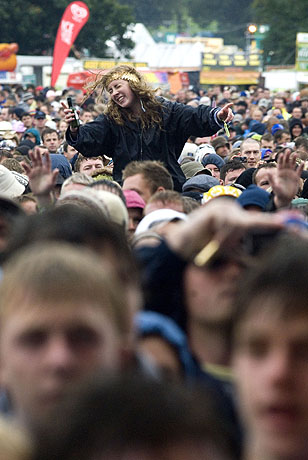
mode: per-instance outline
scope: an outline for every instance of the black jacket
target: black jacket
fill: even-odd
[[[105,114],[100,115],[92,122],[84,124],[79,128],[77,137],[73,137],[69,129],[66,133],[66,141],[86,157],[100,156],[104,154],[113,158],[114,166],[113,176],[115,180],[121,183],[122,179],[122,171],[129,162],[139,160],[159,160],[163,162],[173,178],[175,190],[182,191],[182,185],[186,180],[177,160],[189,136],[209,136],[215,134],[222,126],[217,121],[216,112],[221,109],[202,105],[196,108],[159,98],[162,105],[162,116],[163,120],[162,127],[156,126],[142,130],[140,124],[128,121],[122,126],[115,123]]]

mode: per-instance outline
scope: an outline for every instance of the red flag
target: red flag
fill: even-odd
[[[69,53],[70,49],[74,42],[78,34],[89,18],[89,10],[86,4],[80,1],[75,1],[70,3],[65,10],[58,28],[54,49],[51,82],[51,86],[55,86],[58,77],[64,62]]]

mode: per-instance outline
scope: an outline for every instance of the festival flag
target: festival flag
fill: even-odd
[[[67,6],[61,20],[58,29],[54,48],[51,81],[51,86],[55,86],[57,80],[64,62],[68,55],[71,47],[73,44],[78,34],[89,18],[89,10],[86,4],[80,1],[74,1]]]

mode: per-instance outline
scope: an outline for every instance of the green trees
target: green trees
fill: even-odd
[[[17,42],[19,46],[19,54],[31,54],[38,55],[42,54],[51,55],[59,23],[65,9],[70,2],[69,0],[50,0],[46,1],[38,0],[0,0],[0,15],[1,19],[0,42]],[[76,39],[75,45],[77,49],[87,48],[92,56],[104,57],[106,52],[105,41],[112,38],[118,48],[127,54],[132,47],[132,42],[124,37],[127,27],[134,19],[131,10],[128,6],[122,5],[113,0],[86,0],[90,13],[90,18]]]
[[[146,0],[117,0],[122,4],[126,4],[132,7],[136,17],[136,22],[142,22],[152,30],[162,25],[171,24],[176,25],[177,31],[181,33],[189,32],[189,23],[193,22],[198,25],[200,30],[215,30],[219,36],[224,38],[227,44],[236,44],[244,46],[246,24],[252,20],[251,5],[253,0],[221,0],[213,5],[213,0],[170,0],[167,2],[164,0],[158,0],[150,3]]]
[[[295,60],[295,45],[297,32],[308,32],[308,15],[307,0],[270,0],[254,0],[253,7],[255,11],[257,22],[269,25],[270,28],[263,42],[264,56],[264,60],[265,64],[281,65],[286,64],[294,64]]]
[[[112,39],[118,48],[128,56],[133,43],[125,37],[125,32],[131,23],[142,22],[153,31],[163,25],[173,25],[173,31],[192,33],[191,26],[192,24],[201,31],[210,30],[217,36],[224,37],[225,43],[245,47],[245,31],[248,23],[267,24],[270,28],[263,41],[265,64],[293,64],[295,59],[295,41],[297,32],[308,32],[308,15],[307,0],[221,0],[213,5],[213,0],[157,0],[153,3],[146,0],[84,0],[90,10],[90,19],[78,35],[75,45],[78,50],[87,49],[91,56],[106,57],[106,40]],[[18,42],[20,54],[52,54],[57,29],[63,13],[70,0],[0,0],[0,15],[1,19],[0,42]]]
[[[191,4],[190,13],[194,20],[204,27],[208,26],[212,22],[216,21],[216,35],[223,38],[226,44],[230,45],[234,44],[244,48],[245,45],[245,31],[248,23],[252,21],[253,13],[251,9],[252,0],[222,0],[219,2],[215,2],[215,6],[213,9],[213,2],[210,0],[196,0]]]

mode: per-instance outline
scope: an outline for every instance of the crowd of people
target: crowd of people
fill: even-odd
[[[244,90],[234,87],[188,88],[173,94],[154,90],[134,68],[120,65],[92,81],[84,91],[68,88],[61,91],[41,87],[3,86],[0,92],[0,457],[10,460],[157,460],[306,460],[308,449],[308,308],[307,300],[308,228],[308,91],[272,93],[260,85]],[[66,103],[71,96],[81,121]]]

